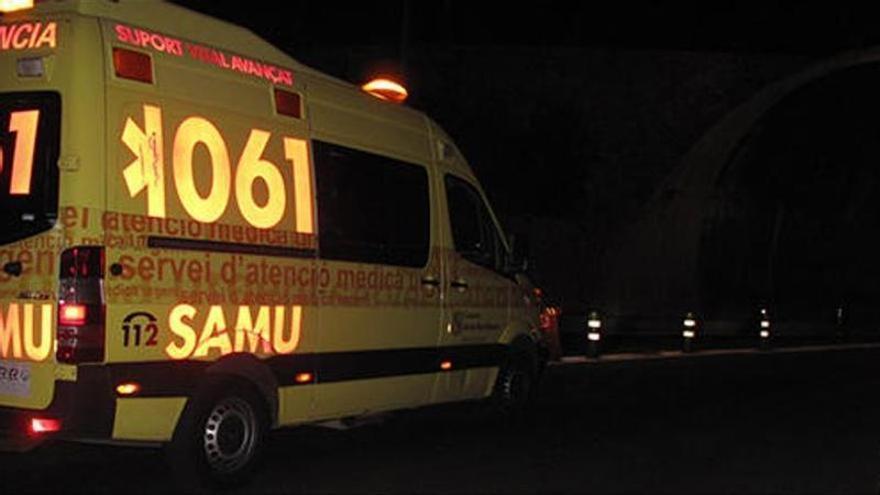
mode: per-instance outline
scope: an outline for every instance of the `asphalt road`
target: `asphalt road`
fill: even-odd
[[[485,417],[472,407],[455,407],[397,415],[381,423],[346,431],[304,428],[280,432],[273,437],[265,467],[253,484],[235,492],[246,493],[847,493],[879,493],[880,474],[880,348],[792,353],[749,353],[572,363],[550,367],[533,410],[526,420],[511,425]],[[2,493],[63,492],[118,493],[160,493],[174,488],[159,452],[57,443],[28,454],[0,454]]]

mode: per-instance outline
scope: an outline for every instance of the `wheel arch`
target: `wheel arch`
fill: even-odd
[[[208,367],[193,394],[191,398],[198,396],[199,392],[205,388],[214,386],[221,381],[231,379],[237,379],[242,380],[254,388],[264,400],[271,426],[274,427],[278,425],[278,382],[268,365],[251,354],[237,353],[225,357]]]
[[[531,333],[520,333],[513,338],[509,345],[509,357],[515,359],[524,359],[535,374],[539,373],[541,357],[540,346]]]

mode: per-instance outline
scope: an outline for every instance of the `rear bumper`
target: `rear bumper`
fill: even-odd
[[[47,441],[55,439],[88,440],[102,441],[111,439],[115,409],[115,398],[110,385],[110,381],[106,368],[97,366],[81,366],[78,371],[78,378],[76,382],[56,381],[54,391],[54,396],[48,408],[40,410],[33,410],[0,407],[0,450],[20,452],[30,450]],[[30,426],[32,418],[47,418],[61,420],[61,431],[54,433],[33,433]]]
[[[18,410],[2,409],[0,412],[0,451],[5,451],[22,452],[30,450],[38,446],[47,439],[32,435],[29,431],[29,426],[30,418],[35,413]]]

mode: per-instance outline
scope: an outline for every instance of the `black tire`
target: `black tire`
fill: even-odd
[[[511,355],[500,368],[493,390],[492,403],[495,414],[503,418],[514,419],[522,417],[530,404],[537,385],[537,374],[534,360],[524,353]]]
[[[171,443],[166,448],[167,457],[178,480],[183,486],[191,490],[230,488],[244,484],[253,476],[260,462],[269,427],[269,419],[264,399],[254,388],[240,380],[231,378],[224,380],[218,380],[208,385],[195,395],[183,413]]]

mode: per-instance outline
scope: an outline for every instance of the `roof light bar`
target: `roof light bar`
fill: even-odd
[[[0,12],[5,13],[9,13],[29,9],[34,7],[34,0],[0,0]]]
[[[383,78],[377,78],[363,85],[362,90],[378,98],[395,103],[403,103],[409,96],[406,88],[399,83],[389,79]]]

